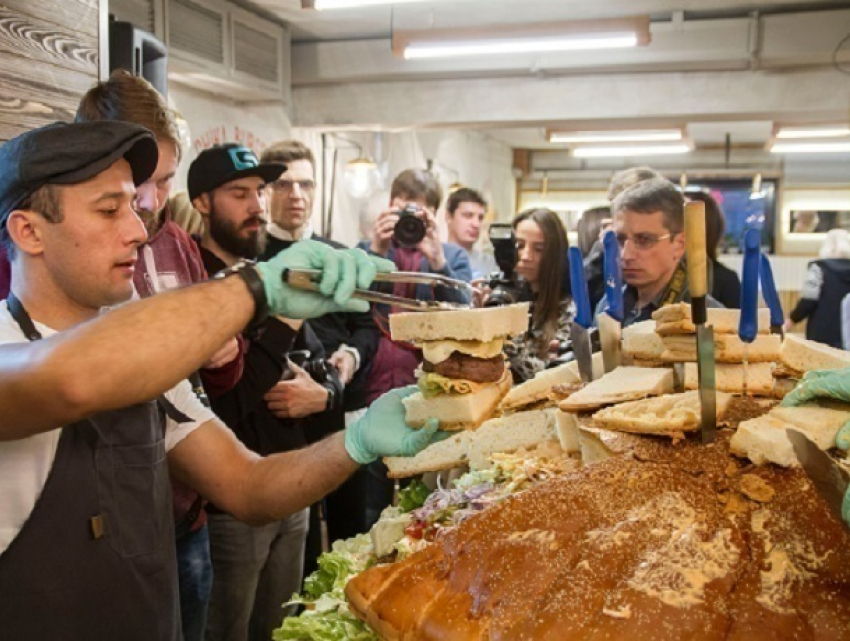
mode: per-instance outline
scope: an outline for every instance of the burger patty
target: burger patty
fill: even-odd
[[[429,373],[433,372],[449,378],[467,380],[480,383],[497,382],[502,378],[505,368],[504,356],[500,354],[488,359],[477,358],[456,351],[451,354],[449,358],[437,364],[431,363],[427,360],[423,362],[423,371]]]

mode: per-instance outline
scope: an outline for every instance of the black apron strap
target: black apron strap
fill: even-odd
[[[8,308],[12,317],[18,325],[29,341],[33,341],[41,339],[42,335],[36,328],[31,318],[23,306],[14,294],[10,291],[7,297],[7,302]]]

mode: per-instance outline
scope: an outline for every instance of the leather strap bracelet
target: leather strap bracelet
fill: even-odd
[[[232,266],[222,270],[213,277],[219,280],[236,274],[245,282],[254,301],[254,314],[244,331],[250,336],[255,336],[263,327],[268,319],[269,314],[268,303],[262,278],[256,268],[254,262],[240,261]]]

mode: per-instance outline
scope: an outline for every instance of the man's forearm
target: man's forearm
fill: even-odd
[[[41,341],[0,346],[0,440],[21,438],[57,427],[100,411],[124,407],[152,399],[173,386],[197,369],[230,337],[242,330],[253,314],[254,304],[247,287],[239,277],[232,277],[165,293],[120,307],[77,327]]]
[[[244,512],[235,516],[246,522],[259,524],[281,519],[316,502],[338,487],[357,469],[358,465],[348,454],[344,445],[344,432],[338,432],[309,447],[266,457],[256,461],[246,479],[242,496],[246,502]]]

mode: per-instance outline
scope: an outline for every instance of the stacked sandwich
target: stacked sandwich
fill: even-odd
[[[716,370],[716,388],[723,392],[742,393],[746,382],[746,392],[753,395],[772,396],[774,392],[773,363],[779,360],[782,341],[781,336],[769,333],[769,311],[761,308],[758,313],[758,333],[753,343],[745,344],[737,335],[741,311],[732,309],[709,309],[707,322],[714,330]],[[698,385],[695,326],[692,322],[690,304],[680,303],[663,307],[653,313],[657,333],[661,338],[665,350],[659,355],[660,361],[672,363],[680,362],[685,363],[684,378],[686,389],[697,389]]]
[[[475,429],[490,416],[511,386],[512,378],[503,353],[503,346],[507,338],[527,332],[530,307],[527,303],[500,307],[452,311],[417,312],[394,314],[389,317],[392,340],[412,342],[423,351],[423,363],[417,375],[420,391],[404,399],[407,424],[413,427],[422,426],[429,417],[438,419],[442,430],[453,431]]]
[[[774,376],[785,388],[793,388],[807,371],[835,369],[850,367],[850,352],[834,348],[824,344],[789,334],[785,338],[782,344],[779,361],[774,371]]]

